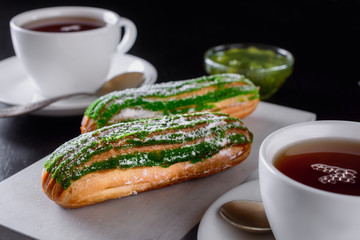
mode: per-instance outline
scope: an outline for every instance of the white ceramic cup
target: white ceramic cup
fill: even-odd
[[[352,240],[360,239],[360,197],[334,193],[317,189],[298,182],[281,173],[273,164],[275,156],[282,150],[288,146],[303,141],[310,140],[314,140],[318,138],[338,138],[350,140],[354,140],[360,142],[360,122],[338,121],[315,121],[297,124],[283,128],[269,135],[261,144],[259,155],[259,170],[260,190],[266,213],[275,237],[278,240],[337,240],[341,239]],[[360,180],[358,177],[356,181]]]
[[[53,7],[33,10],[19,14],[11,19],[10,24],[11,35],[16,55],[29,75],[39,93],[45,96],[53,96],[81,91],[86,92],[94,91],[102,85],[108,73],[111,64],[112,58],[115,53],[125,53],[131,48],[135,41],[137,34],[137,30],[135,24],[130,20],[120,16],[115,12],[105,9],[89,7],[69,6],[64,7]],[[105,26],[92,30],[73,32],[42,32],[25,29],[23,25],[36,20],[60,17],[75,17],[95,18],[104,22]],[[121,39],[122,29],[124,29],[123,37]]]

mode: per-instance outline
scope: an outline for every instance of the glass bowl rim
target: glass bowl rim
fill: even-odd
[[[289,68],[293,66],[295,61],[294,57],[291,52],[283,48],[277,46],[265,44],[253,43],[229,43],[227,44],[223,44],[212,47],[207,50],[204,55],[204,63],[214,68],[221,69],[225,72],[230,66],[218,63],[210,59],[210,56],[219,51],[225,50],[233,48],[237,48],[256,47],[262,49],[269,49],[275,51],[275,53],[286,57],[286,63],[282,65],[269,68],[251,69],[238,69],[239,71],[244,72],[265,72],[276,71],[285,69]]]

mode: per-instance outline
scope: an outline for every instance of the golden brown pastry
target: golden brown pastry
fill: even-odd
[[[170,185],[184,181],[213,174],[236,165],[243,161],[250,153],[252,138],[252,133],[244,126],[240,120],[221,113],[196,113],[189,114],[165,116],[160,118],[131,120],[122,122],[80,135],[59,147],[45,163],[42,181],[42,187],[47,196],[61,206],[68,208],[77,208],[97,203]]]
[[[252,82],[241,75],[235,74],[219,74],[182,81],[167,82],[139,88],[135,89],[128,89],[110,93],[97,99],[87,108],[82,121],[81,129],[82,133],[87,132],[128,119],[160,117],[166,115],[185,113],[199,112],[203,111],[228,113],[233,117],[244,118],[255,110],[259,102],[259,93],[258,89]]]

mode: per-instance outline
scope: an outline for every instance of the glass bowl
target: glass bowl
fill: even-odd
[[[245,75],[249,79],[256,85],[260,87],[260,96],[262,100],[270,98],[283,84],[288,77],[292,74],[294,62],[294,57],[290,52],[284,49],[274,46],[259,44],[251,44],[239,43],[237,44],[230,44],[220,45],[209,49],[205,52],[204,57],[205,70],[208,74],[229,73],[237,73]]]

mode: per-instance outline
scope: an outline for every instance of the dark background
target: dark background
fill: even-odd
[[[360,1],[336,1],[332,0],[322,1],[212,1],[165,1],[111,1],[105,0],[97,1],[63,0],[45,1],[37,0],[25,1],[13,0],[2,2],[0,8],[0,61],[14,55],[9,30],[9,22],[12,16],[27,10],[44,7],[64,5],[79,5],[100,7],[110,9],[134,21],[138,30],[138,36],[134,46],[128,53],[142,58],[153,64],[158,72],[158,82],[187,79],[204,75],[203,54],[210,47],[221,44],[245,42],[271,44],[284,48],[292,52],[296,60],[293,74],[276,95],[266,101],[316,113],[319,120],[341,120],[360,121],[360,95],[359,58]],[[81,116],[71,117],[42,117],[30,115],[0,120],[0,182],[25,167],[49,154],[62,143],[80,134],[80,126]]]

